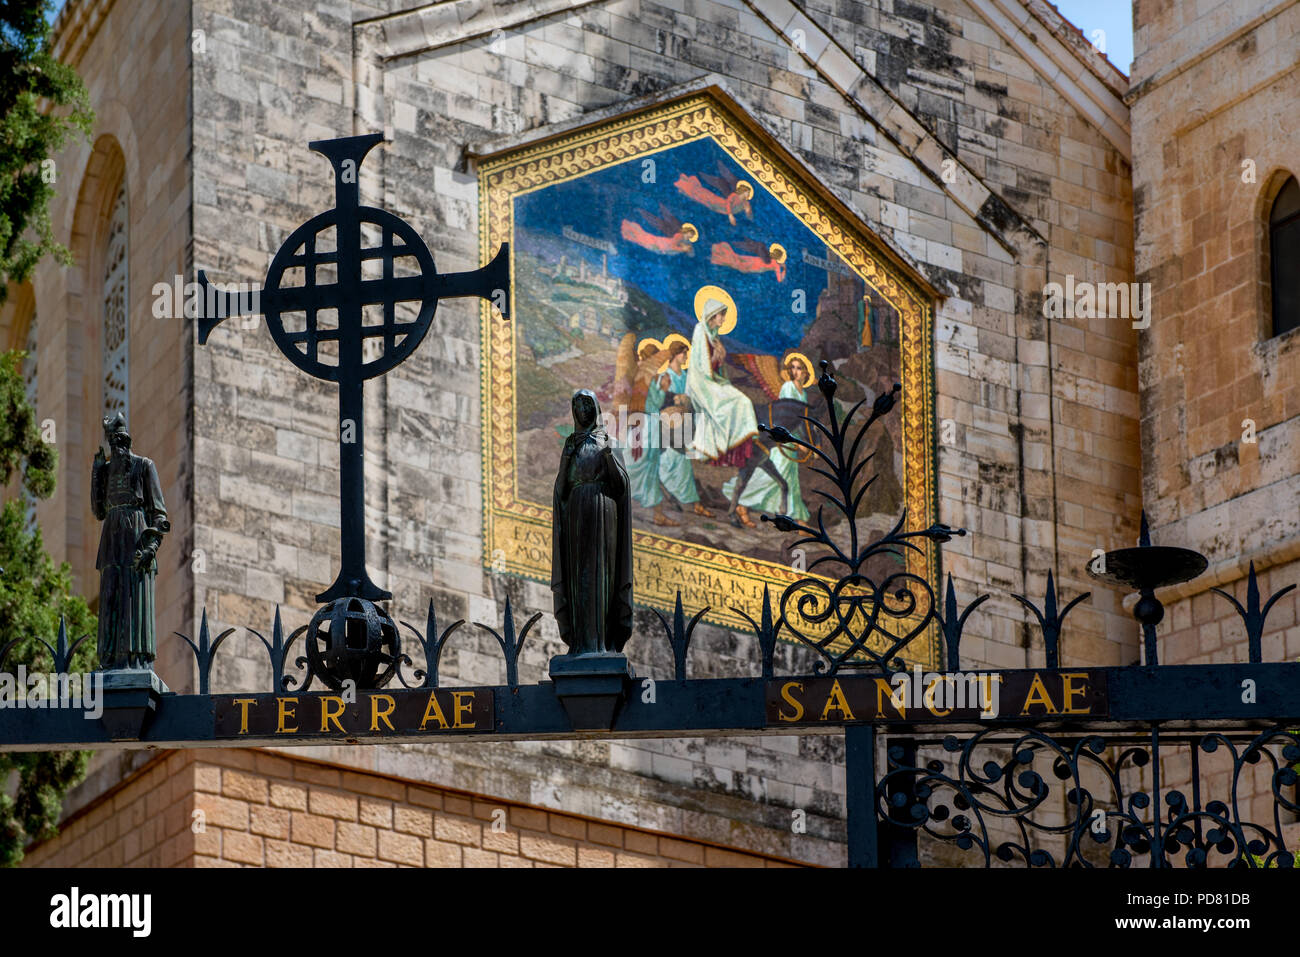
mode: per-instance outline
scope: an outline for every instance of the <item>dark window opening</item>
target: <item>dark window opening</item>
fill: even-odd
[[[1274,201],[1269,219],[1270,253],[1270,274],[1272,294],[1272,335],[1277,336],[1300,326],[1300,186],[1294,176],[1288,179]]]

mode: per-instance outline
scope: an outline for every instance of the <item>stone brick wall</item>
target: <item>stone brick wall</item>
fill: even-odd
[[[63,821],[58,837],[29,847],[22,866],[83,867],[175,867],[192,861],[194,836],[190,831],[193,802],[193,753],[175,752],[153,759],[138,775],[117,782],[88,806]]]
[[[945,295],[935,321],[938,419],[952,422],[954,440],[938,449],[938,518],[973,533],[946,546],[943,559],[963,596],[996,594],[968,623],[965,666],[1021,667],[1043,661],[1011,591],[1041,597],[1049,567],[1067,596],[1091,587],[1081,572],[1090,551],[1135,536],[1138,491],[1136,342],[1126,319],[1043,321],[1040,300],[1048,280],[1130,281],[1133,268],[1126,112],[1116,81],[1069,44],[1044,4],[1001,0],[835,3],[781,0],[570,0],[339,3],[194,1],[190,26],[204,31],[206,51],[192,55],[191,84],[151,80],[120,96],[135,109],[157,110],[157,90],[193,101],[188,148],[151,147],[185,163],[194,186],[156,235],[193,226],[193,264],[219,280],[257,281],[291,229],[334,202],[327,162],[305,149],[307,140],[383,128],[390,142],[369,157],[362,178],[363,200],[392,209],[425,236],[443,272],[478,266],[477,195],[468,150],[538,136],[558,124],[707,81],[720,85]],[[170,553],[187,564],[170,572],[185,613],[160,621],[159,632],[192,631],[204,606],[214,627],[269,628],[277,604],[290,630],[306,622],[338,562],[336,421],[334,389],[293,372],[258,325],[228,321],[201,350],[180,336],[175,367],[155,380],[193,396],[165,403],[172,437],[192,434],[193,467],[177,494],[193,503],[193,540]],[[510,801],[822,864],[843,861],[843,757],[840,737],[788,737],[313,749],[309,756],[368,771],[491,794]],[[478,318],[471,303],[446,302],[416,357],[366,391],[369,558],[378,582],[395,592],[394,617],[420,622],[431,598],[443,620],[498,622],[507,596],[518,614],[550,609],[547,589],[484,571],[477,514],[481,506]],[[1101,588],[1074,614],[1061,652],[1066,663],[1121,664],[1136,658],[1135,631],[1113,594]],[[695,676],[753,674],[758,657],[751,637],[701,628],[690,663]],[[244,633],[224,645],[213,689],[266,687],[270,677],[262,646]],[[451,681],[499,683],[504,674],[490,638],[462,632],[443,659]],[[652,616],[640,613],[632,653],[638,672],[665,675],[671,663]],[[538,681],[559,641],[548,617],[520,661],[521,681]],[[110,32],[81,44],[98,85],[120,82],[107,64],[127,40]],[[188,688],[190,667],[177,657],[162,672],[173,688]],[[796,650],[783,646],[778,668],[806,667]],[[807,834],[790,830],[794,809],[807,811]],[[152,37],[149,17],[131,17],[132,28]],[[202,551],[201,570],[188,574],[191,546]],[[163,448],[160,438],[141,436],[140,448]],[[153,275],[178,271],[160,260]]]
[[[889,137],[905,147],[912,136],[923,136],[913,163],[935,155],[956,159],[958,181],[970,174],[1007,208],[1003,214],[983,204],[973,222],[960,215],[961,191],[942,182],[899,175],[887,137],[853,130],[816,162],[859,160],[855,201],[874,228],[917,256],[938,288],[951,293],[936,322],[937,417],[955,422],[957,442],[939,447],[940,519],[968,527],[973,537],[947,545],[944,558],[962,589],[997,592],[987,620],[975,622],[965,657],[996,667],[1022,667],[1041,662],[1010,591],[1041,597],[1049,567],[1063,592],[1094,591],[1062,641],[1062,661],[1100,665],[1127,663],[1134,656],[1133,631],[1108,589],[1094,588],[1082,570],[1090,552],[1133,537],[1138,506],[1136,335],[1128,318],[1042,320],[1042,288],[1051,281],[1131,282],[1133,270],[1127,125],[1122,76],[1054,43],[1051,25],[1032,18],[1030,8],[1047,17],[1042,4],[972,2],[843,4],[803,0],[798,7],[868,74],[851,91],[875,122],[891,100],[907,109],[919,127]],[[868,95],[872,79],[891,99]],[[794,20],[791,27],[809,32],[809,23]]]
[[[196,257],[216,279],[256,278],[291,228],[332,203],[332,178],[304,141],[341,132],[384,128],[391,142],[370,156],[362,178],[363,195],[413,222],[445,271],[478,265],[477,195],[465,151],[509,137],[543,136],[549,126],[711,76],[946,293],[936,322],[938,417],[954,421],[957,441],[939,450],[939,518],[974,533],[946,548],[945,563],[966,596],[987,588],[1000,596],[970,621],[966,662],[1012,668],[1042,660],[1009,591],[1040,594],[1049,567],[1068,594],[1086,586],[1079,574],[1089,553],[1133,529],[1137,503],[1136,400],[1132,333],[1126,322],[1078,321],[1049,329],[1039,311],[1043,283],[1065,272],[1117,281],[1131,279],[1127,163],[1121,147],[1054,89],[1051,80],[981,14],[955,0],[922,6],[718,2],[448,3],[357,24],[361,9],[303,3],[241,9],[199,0],[194,22],[208,32],[208,55],[195,61]],[[268,622],[279,603],[289,629],[306,622],[337,555],[335,401],[332,391],[288,370],[263,331],[226,324],[196,356],[196,535],[209,563],[196,580],[196,599],[221,627]],[[668,821],[710,840],[739,821],[752,830],[751,847],[826,864],[842,860],[842,752],[839,738],[742,739],[334,750],[331,758],[437,782],[480,782],[484,792],[632,824]],[[464,521],[481,507],[478,311],[467,302],[440,305],[431,334],[414,358],[368,390],[366,442],[371,565],[395,595],[395,616],[421,622],[430,597],[441,615],[496,622],[508,594],[517,614],[550,609],[545,589],[485,572],[477,521]],[[1133,658],[1133,630],[1108,592],[1074,617],[1064,659],[1111,665]],[[752,639],[708,628],[696,639],[694,674],[744,674],[756,668]],[[467,635],[449,648],[444,670],[459,680],[497,682],[503,673],[490,639]],[[214,687],[250,687],[266,682],[265,654],[249,642],[232,645]],[[521,664],[521,680],[537,681],[559,642],[546,618]],[[667,655],[647,637],[631,649],[641,673],[666,674]],[[791,810],[808,811],[808,834],[790,834]],[[905,68],[909,49],[928,58],[921,74]],[[958,162],[955,182],[943,178],[944,157]],[[642,615],[638,633],[651,636],[658,622]],[[802,16],[803,48],[788,34]]]
[[[165,753],[68,821],[58,837],[29,849],[23,866],[180,867],[793,867],[777,858],[515,804],[383,776],[357,773],[267,751],[215,750]]]
[[[1139,339],[1142,412],[1143,497],[1156,543],[1191,546],[1207,554],[1210,569],[1194,581],[1160,593],[1168,609],[1159,630],[1161,663],[1246,662],[1249,651],[1242,622],[1230,605],[1209,589],[1219,586],[1245,605],[1249,564],[1255,562],[1262,598],[1300,581],[1300,442],[1300,334],[1272,337],[1266,252],[1268,205],[1287,174],[1300,174],[1300,130],[1289,119],[1300,88],[1294,65],[1300,55],[1300,7],[1293,3],[1166,3],[1139,0],[1135,5],[1135,61],[1131,101],[1135,147],[1134,208],[1138,279],[1153,284],[1153,319]],[[1264,661],[1300,660],[1300,629],[1294,592],[1272,606],[1263,643]],[[1273,817],[1267,768],[1256,768],[1239,783],[1243,811],[1261,821]],[[1202,799],[1225,798],[1233,784],[1226,754],[1201,755]],[[1161,767],[1164,787],[1185,787],[1191,777],[1190,754],[1170,756]]]
[[[1240,4],[1225,2],[1190,5],[1139,0],[1135,8],[1135,56],[1132,101],[1134,143],[1140,145],[1133,173],[1138,279],[1152,283],[1154,304],[1151,328],[1140,333],[1142,408],[1143,498],[1157,543],[1185,545],[1205,552],[1211,564],[1205,575],[1164,595],[1170,608],[1161,629],[1162,662],[1246,661],[1244,634],[1232,607],[1207,589],[1218,585],[1245,601],[1244,577],[1252,560],[1260,572],[1263,595],[1300,581],[1300,442],[1300,334],[1272,337],[1266,249],[1268,206],[1287,174],[1300,175],[1300,128],[1288,120],[1300,91],[1300,7],[1292,3]],[[1294,595],[1287,595],[1269,615],[1265,660],[1296,659],[1300,652]]]

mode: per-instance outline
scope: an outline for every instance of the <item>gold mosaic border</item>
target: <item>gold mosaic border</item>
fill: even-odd
[[[501,243],[513,240],[513,200],[518,196],[633,158],[649,155],[699,138],[711,137],[900,312],[904,485],[909,530],[927,527],[935,518],[933,342],[933,299],[891,262],[890,253],[853,227],[846,216],[829,208],[835,201],[806,187],[778,145],[759,133],[715,93],[705,92],[483,160],[478,167],[482,257],[485,262]],[[484,566],[549,582],[551,507],[520,500],[516,485],[515,328],[495,317],[488,303],[481,308],[481,363]],[[697,570],[772,586],[773,597],[802,574],[782,564],[763,561],[637,529],[633,549],[647,557],[671,556],[686,572]],[[925,578],[938,593],[938,561],[935,546],[920,541],[924,554],[909,553],[907,569]],[[930,667],[939,667],[939,635],[934,627],[925,639],[914,642],[906,659]],[[712,608],[704,620],[743,630],[749,626],[732,608]],[[675,595],[659,595],[638,584],[637,603],[671,611]],[[757,619],[760,609],[747,609]]]

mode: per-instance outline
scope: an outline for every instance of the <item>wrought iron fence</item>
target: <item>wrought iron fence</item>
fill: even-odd
[[[1300,762],[1300,665],[1262,662],[1262,638],[1269,612],[1292,585],[1263,600],[1253,564],[1247,578],[1245,605],[1217,588],[1245,624],[1248,665],[1159,666],[1154,651],[1154,626],[1163,614],[1153,589],[1205,564],[1193,551],[1152,546],[1144,518],[1140,546],[1111,553],[1093,575],[1143,592],[1135,614],[1147,634],[1147,664],[1096,670],[1093,679],[1110,696],[1106,714],[1074,718],[1049,711],[976,720],[940,708],[864,716],[835,712],[819,729],[845,733],[849,860],[857,866],[913,866],[930,863],[994,866],[1207,866],[1288,867],[1294,863],[1300,817],[1296,767]],[[604,733],[614,736],[792,732],[780,710],[780,690],[830,680],[841,692],[905,673],[909,647],[936,629],[949,672],[962,668],[962,631],[990,594],[961,605],[950,576],[941,602],[929,580],[908,569],[872,574],[871,560],[920,550],[919,541],[940,544],[967,532],[941,524],[908,532],[905,514],[886,534],[870,540],[859,528],[858,514],[872,483],[864,436],[894,405],[897,388],[874,399],[864,420],[865,400],[843,409],[832,369],[823,362],[819,386],[825,405],[825,422],[810,414],[808,440],[778,427],[760,426],[772,442],[802,446],[832,489],[807,523],[765,514],[775,528],[823,550],[804,575],[742,613],[750,623],[758,654],[755,677],[689,679],[688,666],[695,631],[707,609],[688,610],[679,596],[671,617],[656,613],[673,663],[673,676],[653,710],[628,694],[607,727],[576,729],[551,686],[520,684],[519,655],[542,613],[531,613],[520,628],[509,598],[501,625],[473,623],[492,639],[503,657],[506,685],[482,690],[494,703],[491,731],[508,738]],[[124,696],[109,706],[138,716],[101,733],[53,711],[5,721],[0,746],[28,748],[182,745],[219,738],[212,716],[226,706],[210,687],[218,654],[240,630],[229,626],[213,636],[204,610],[197,639],[178,635],[195,656],[197,695]],[[449,642],[464,633],[464,619],[441,625],[431,601],[423,629],[400,621],[414,656],[367,606],[336,608],[339,628],[355,627],[374,653],[376,669],[361,691],[371,695],[392,684],[385,697],[442,692],[440,661]],[[241,629],[262,644],[271,670],[270,693],[237,700],[328,697],[340,690],[313,622],[286,635],[278,608],[267,637],[252,628]],[[1050,574],[1041,604],[1017,594],[1044,648],[1046,668],[1024,674],[1060,674],[1060,640],[1067,616],[1088,594],[1064,600]],[[777,676],[774,653],[783,639],[808,649],[814,657],[812,672]],[[67,673],[75,647],[62,627],[55,643],[45,643],[52,673]],[[1241,683],[1250,682],[1269,707],[1249,707],[1234,698]],[[977,673],[976,678],[1014,682],[1017,672]],[[266,735],[250,734],[242,744],[267,743]],[[329,735],[306,735],[301,743],[329,740]]]
[[[1133,730],[1053,733],[1033,728],[988,728],[969,735],[949,734],[940,739],[916,737],[887,738],[888,767],[875,788],[878,812],[905,858],[918,861],[918,847],[930,844],[933,858],[991,866],[1017,863],[1030,866],[1221,866],[1293,867],[1300,826],[1296,765],[1300,763],[1300,732],[1276,724],[1261,731],[1165,732],[1154,724],[1145,732]],[[1190,756],[1190,776],[1185,786],[1173,787],[1162,780],[1171,751]],[[1212,756],[1222,757],[1227,773],[1203,776],[1202,764]],[[965,853],[953,856],[934,852],[936,843]]]

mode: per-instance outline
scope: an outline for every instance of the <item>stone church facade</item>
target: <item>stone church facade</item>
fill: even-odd
[[[158,634],[195,634],[204,609],[214,629],[305,625],[338,563],[337,432],[332,389],[291,371],[259,324],[227,321],[201,349],[191,319],[155,316],[156,287],[205,269],[213,281],[261,281],[270,257],[296,226],[333,203],[330,179],[308,140],[383,130],[361,178],[362,198],[411,222],[445,273],[481,265],[477,160],[706,89],[749,117],[935,294],[936,518],[971,533],[944,546],[942,563],[963,595],[993,592],[962,642],[965,667],[1022,668],[1044,661],[1011,594],[1042,595],[1049,568],[1063,594],[1093,593],[1073,614],[1061,650],[1063,664],[1118,666],[1139,660],[1138,630],[1119,596],[1083,573],[1093,551],[1133,544],[1144,506],[1156,541],[1205,550],[1212,570],[1173,596],[1160,634],[1164,662],[1223,660],[1246,654],[1210,585],[1239,593],[1250,560],[1270,591],[1300,579],[1298,332],[1275,333],[1270,242],[1300,155],[1300,132],[1284,105],[1297,101],[1300,6],[1290,1],[1190,5],[1138,0],[1133,78],[1118,73],[1044,0],[442,0],[191,0],[69,0],[55,27],[59,52],[85,78],[98,117],[93,138],[61,153],[54,221],[77,264],[44,264],[0,313],[0,344],[36,346],[38,416],[56,423],[61,466],[57,496],[35,508],[48,547],[92,594],[97,527],[89,511],[88,472],[106,405],[126,406],[137,449],[156,460],[174,528],[160,554]],[[63,834],[30,850],[29,864],[468,865],[843,864],[843,739],[809,736],[458,744],[97,755],[88,780],[70,795]],[[394,593],[393,618],[420,621],[431,598],[441,616],[496,624],[508,596],[517,614],[551,610],[549,589],[486,567],[477,516],[483,502],[479,311],[468,301],[446,301],[419,352],[367,392],[368,552],[375,579]],[[1149,315],[1045,316],[1045,295],[1063,284],[1150,284]],[[753,638],[710,625],[695,638],[695,675],[749,675],[756,660]],[[249,637],[232,640],[212,678],[214,691],[268,686],[265,652]],[[488,637],[450,645],[443,668],[454,681],[497,684],[503,676]],[[192,658],[182,642],[161,640],[157,671],[173,690],[194,689]],[[560,641],[547,615],[520,662],[522,681],[539,681]],[[1274,608],[1271,659],[1300,655],[1294,594]],[[635,637],[628,650],[639,673],[667,674],[669,650]],[[648,637],[658,620],[639,611],[636,632]],[[496,809],[507,809],[507,832],[490,827]]]

